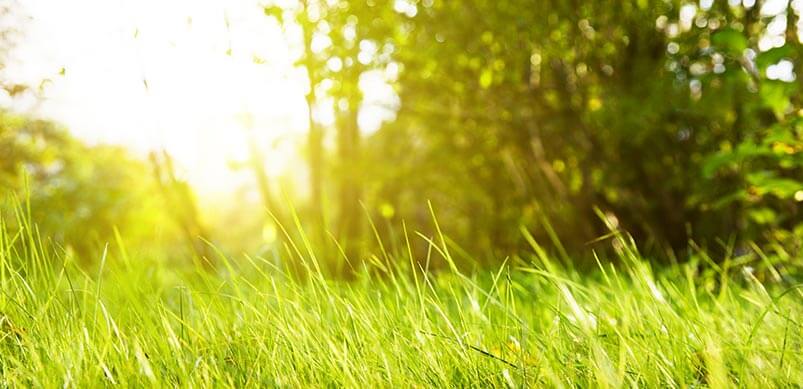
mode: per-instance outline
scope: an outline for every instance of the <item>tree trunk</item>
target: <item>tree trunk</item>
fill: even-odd
[[[298,20],[302,29],[304,53],[303,61],[309,84],[309,89],[305,97],[308,110],[308,117],[307,155],[309,171],[309,186],[310,190],[309,209],[313,235],[319,245],[325,246],[327,241],[325,219],[323,215],[323,186],[324,152],[323,144],[324,132],[323,128],[315,122],[313,111],[317,101],[316,90],[319,80],[315,54],[312,49],[312,42],[314,34],[314,26],[310,24],[308,20]],[[306,15],[306,10],[308,6],[308,0],[301,0],[305,11],[302,15]]]
[[[337,143],[338,156],[340,165],[339,191],[338,237],[345,246],[347,255],[351,261],[358,253],[355,244],[359,237],[360,232],[359,213],[359,204],[361,193],[361,173],[360,138],[358,122],[358,114],[360,99],[359,94],[352,91],[349,101],[348,108],[339,115]]]
[[[315,89],[319,81],[317,75],[317,68],[315,62],[315,55],[312,50],[312,42],[314,33],[314,29],[308,23],[300,23],[303,32],[304,58],[304,64],[309,84],[309,90],[306,95],[305,98],[308,109],[308,160],[310,172],[310,200],[311,210],[315,215],[316,218],[322,216],[322,193],[323,171],[323,130],[314,120],[313,110],[317,100]],[[302,5],[306,11],[309,1],[303,0]]]

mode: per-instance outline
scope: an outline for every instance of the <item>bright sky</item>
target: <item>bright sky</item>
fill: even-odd
[[[34,86],[44,79],[51,79],[44,89],[42,101],[13,102],[42,116],[63,123],[76,135],[91,142],[124,144],[140,152],[163,147],[172,153],[191,181],[202,192],[217,194],[228,191],[248,177],[248,172],[233,173],[229,162],[245,160],[248,155],[247,140],[254,135],[268,155],[268,169],[275,173],[300,160],[292,140],[306,132],[305,80],[301,71],[293,69],[291,48],[279,26],[264,14],[256,0],[206,1],[202,0],[33,0],[18,3],[32,19],[22,23],[23,33],[6,71],[8,78]]]

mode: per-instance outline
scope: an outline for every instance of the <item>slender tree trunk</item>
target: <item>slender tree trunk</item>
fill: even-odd
[[[304,64],[309,84],[309,90],[305,97],[308,110],[308,160],[310,172],[310,199],[311,211],[318,217],[322,216],[323,154],[323,130],[314,120],[313,110],[317,100],[315,89],[319,81],[317,75],[315,60],[315,55],[312,50],[312,42],[314,33],[314,29],[309,24],[301,23],[303,34],[304,56]],[[302,4],[306,12],[308,5],[308,0],[303,0]]]
[[[340,167],[338,194],[339,205],[338,236],[346,246],[346,253],[350,260],[354,260],[358,253],[356,245],[361,231],[359,220],[360,214],[361,180],[362,169],[360,147],[360,138],[358,120],[358,115],[361,97],[358,85],[360,70],[355,66],[344,74],[346,85],[343,90],[343,95],[348,101],[348,108],[340,113],[338,122],[337,149]]]
[[[312,235],[317,241],[317,245],[326,246],[328,241],[326,233],[327,229],[323,211],[323,186],[324,152],[323,142],[324,134],[324,129],[315,122],[313,111],[317,102],[316,87],[319,83],[318,70],[315,54],[312,49],[312,43],[314,35],[314,26],[310,24],[308,20],[300,20],[300,25],[302,29],[304,53],[303,61],[309,84],[309,90],[305,96],[305,100],[308,108],[308,117],[307,155],[309,171],[309,186],[310,192],[309,207],[311,226],[306,227],[311,229]],[[305,11],[302,16],[306,15],[309,0],[301,0]]]

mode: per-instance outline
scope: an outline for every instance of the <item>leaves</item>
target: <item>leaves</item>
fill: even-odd
[[[803,190],[803,182],[788,178],[777,177],[775,172],[769,171],[760,171],[746,175],[747,182],[754,187],[757,195],[761,195],[770,194],[782,199],[792,199],[797,191]]]
[[[778,119],[782,119],[785,115],[787,110],[791,103],[791,92],[795,90],[795,85],[780,81],[766,80],[760,84],[759,92],[763,105],[771,110]]]
[[[279,24],[284,24],[284,10],[280,6],[274,5],[264,6],[263,11],[265,15],[276,19]]]
[[[481,73],[479,79],[479,83],[482,88],[487,89],[492,84],[493,80],[493,71],[490,69],[484,69]]]
[[[776,47],[760,53],[756,57],[755,62],[758,69],[763,72],[769,66],[776,63],[785,58],[790,58],[795,55],[795,50],[791,48],[791,44],[787,44],[780,47]]]
[[[711,43],[719,49],[734,56],[741,56],[742,52],[748,47],[748,40],[743,34],[743,33],[732,28],[726,28],[716,31],[711,38]]]
[[[726,166],[745,162],[747,160],[758,157],[772,155],[772,150],[762,145],[747,141],[742,143],[734,150],[729,150],[721,151],[708,157],[702,166],[703,175],[707,178],[712,178],[716,172]]]
[[[9,96],[14,97],[19,95],[29,90],[29,86],[22,84],[18,84],[14,83],[16,84],[7,85],[3,85],[3,90],[4,88],[9,95]]]

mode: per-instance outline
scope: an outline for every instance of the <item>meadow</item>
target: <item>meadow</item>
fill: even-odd
[[[332,280],[320,272],[315,251],[299,242],[289,246],[304,266],[304,274],[292,274],[274,261],[262,257],[219,258],[223,266],[214,274],[201,265],[172,266],[158,258],[129,255],[122,236],[108,246],[92,271],[81,267],[70,254],[49,243],[24,217],[15,218],[26,226],[13,234],[5,223],[0,228],[0,379],[5,387],[177,386],[182,387],[641,387],[793,387],[802,385],[803,284],[791,284],[785,273],[791,258],[753,254],[714,263],[702,252],[691,262],[653,269],[625,234],[613,233],[619,256],[597,259],[597,270],[583,274],[549,254],[524,231],[531,245],[530,253],[506,259],[494,272],[463,272],[456,267],[444,236],[430,240],[427,257],[380,252],[364,264],[353,282]],[[429,265],[444,260],[450,270],[431,272]]]
[[[803,0],[460,0],[358,0],[126,1],[0,0],[0,388],[169,387],[308,387],[803,388]]]

